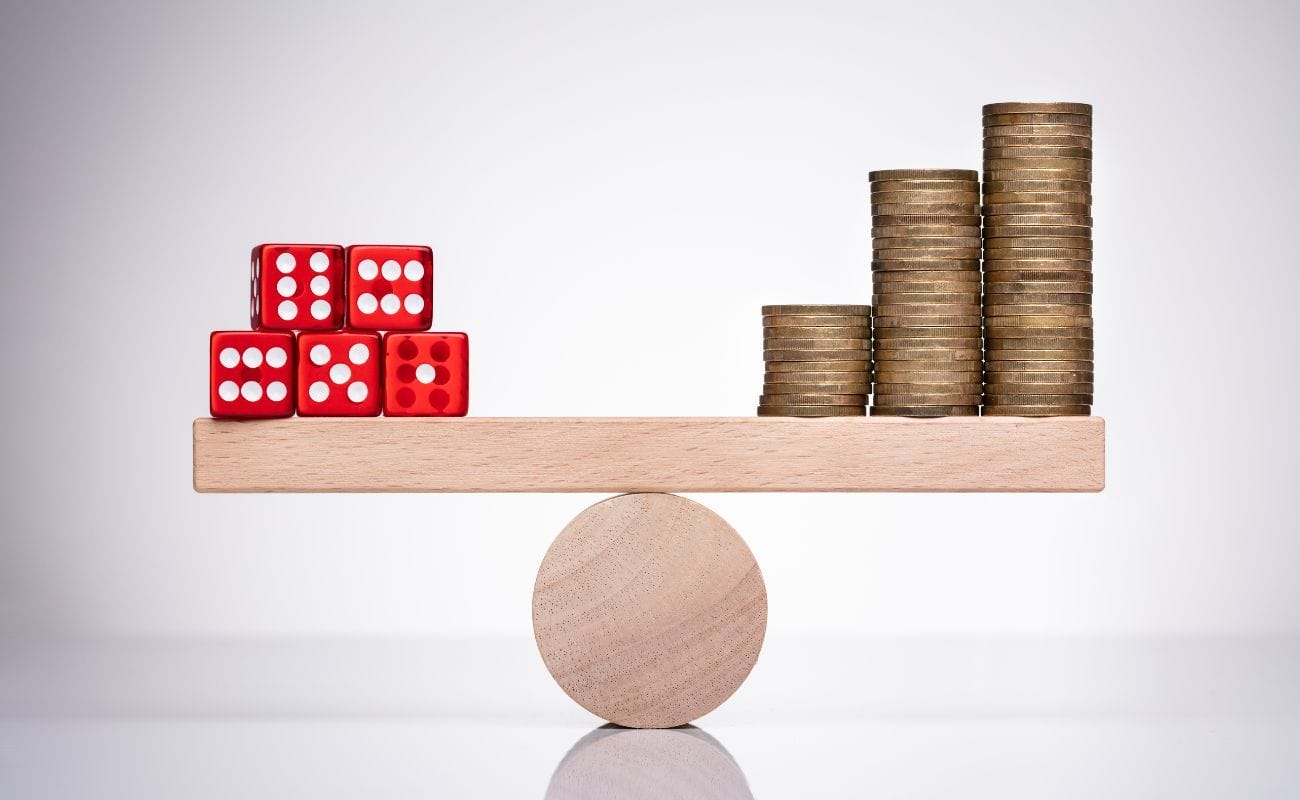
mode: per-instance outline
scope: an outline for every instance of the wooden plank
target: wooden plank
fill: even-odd
[[[635,418],[466,418],[298,418],[249,422],[199,419],[194,422],[194,487],[199,492],[1094,492],[1104,487],[1104,420],[1096,417],[907,419],[880,417],[811,419],[743,417]]]

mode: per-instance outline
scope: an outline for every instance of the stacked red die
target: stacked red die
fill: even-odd
[[[334,330],[342,327],[344,319],[344,249],[338,245],[263,244],[253,248],[251,261],[252,275],[252,328],[268,330]]]
[[[246,418],[291,416],[295,411],[304,416],[374,416],[382,412],[398,416],[464,416],[468,406],[468,339],[465,333],[425,333],[432,322],[432,250],[424,246],[374,245],[264,244],[252,249],[252,332],[213,332],[210,359],[211,414],[215,417]]]
[[[372,330],[427,330],[432,324],[433,307],[432,282],[433,262],[431,249],[423,246],[354,245],[347,248],[348,302],[348,324],[353,328]]]
[[[384,414],[391,416],[465,416],[468,406],[468,336],[464,333],[387,333],[384,338],[385,360],[385,381]]]
[[[210,411],[214,418],[267,418],[292,416],[294,412],[294,335],[286,332],[236,331],[218,331],[212,333],[210,341]]]
[[[345,331],[325,333],[302,332],[298,337],[298,381],[297,408],[300,416],[377,416],[381,408],[381,341],[378,333]]]

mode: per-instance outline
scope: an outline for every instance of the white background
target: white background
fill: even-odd
[[[1025,98],[1088,101],[1095,105],[1097,406],[1108,421],[1109,488],[1100,496],[742,495],[701,497],[749,540],[769,582],[772,634],[1031,635],[1289,633],[1300,627],[1296,501],[1297,133],[1293,4],[693,3],[477,3],[341,8],[317,4],[102,5],[8,8],[0,33],[3,147],[3,507],[0,530],[0,633],[15,636],[528,636],[532,578],[551,537],[595,496],[197,496],[190,487],[190,420],[206,414],[208,332],[246,326],[247,253],[259,241],[430,243],[436,252],[435,329],[470,332],[473,415],[745,415],[753,412],[761,381],[760,304],[869,300],[869,169],[980,166],[980,104]]]

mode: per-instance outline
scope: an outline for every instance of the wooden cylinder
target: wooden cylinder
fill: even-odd
[[[569,696],[598,717],[631,728],[665,728],[685,724],[715,709],[735,692],[751,671],[761,649],[767,622],[767,592],[755,558],[740,536],[722,518],[698,503],[668,493],[624,494],[593,505],[570,522],[551,545],[539,570],[533,597],[533,622],[538,647],[550,673]]]

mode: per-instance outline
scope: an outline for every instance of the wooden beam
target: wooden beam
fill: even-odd
[[[193,425],[195,490],[205,492],[1098,492],[1104,487],[1104,420],[1098,417],[905,419],[881,417],[807,419],[760,417],[618,418],[466,418],[300,418],[260,421],[196,420]]]

